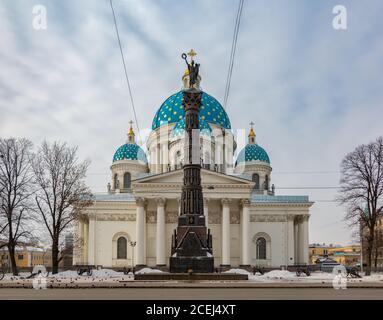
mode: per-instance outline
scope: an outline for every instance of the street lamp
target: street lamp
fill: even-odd
[[[134,258],[134,247],[136,246],[137,242],[135,241],[130,241],[129,244],[132,248],[132,270],[134,276],[135,273]]]

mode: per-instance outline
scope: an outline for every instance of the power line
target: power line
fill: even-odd
[[[274,174],[272,175],[279,174],[339,174],[342,172],[338,171],[277,171],[272,173]]]
[[[340,171],[276,171],[272,173],[274,174],[272,175],[287,174],[298,174],[302,175],[307,174],[340,174]],[[88,175],[110,175],[110,173],[100,172],[91,172],[93,173],[88,173]]]
[[[244,1],[245,0],[240,0],[239,3],[236,19],[233,37],[231,51],[228,72],[226,84],[224,98],[224,109],[226,109],[230,89],[231,79],[233,68],[237,42],[239,30],[240,23]]]
[[[276,189],[298,189],[313,190],[326,189],[324,190],[331,189],[338,189],[341,187],[337,186],[292,186],[280,187],[276,186]]]
[[[117,37],[121,56],[124,69],[125,76],[127,84],[133,111],[134,116],[137,128],[138,134],[140,141],[142,141],[140,133],[139,125],[138,120],[136,113],[135,106],[132,93],[129,79],[126,66],[124,55],[121,42],[117,24],[117,22],[114,9],[112,2],[112,0],[109,0],[111,8],[113,14],[113,18]]]

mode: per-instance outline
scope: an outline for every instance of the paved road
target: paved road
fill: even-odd
[[[87,289],[48,289],[44,290],[26,289],[6,289],[4,288],[0,290],[0,300],[9,299],[76,299],[108,299],[123,300],[127,299],[150,300],[148,299],[163,300],[194,299],[201,300],[210,300],[214,299],[221,300],[241,299],[245,300],[250,299],[322,299],[383,299],[383,289],[354,288],[343,290],[338,290],[327,288],[121,288],[107,289],[103,288]]]

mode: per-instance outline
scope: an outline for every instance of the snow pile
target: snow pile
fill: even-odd
[[[243,269],[235,268],[237,269],[231,269],[227,271],[223,272],[226,273],[242,274],[248,275],[250,274],[249,272]]]
[[[92,271],[92,275],[89,277],[96,278],[104,278],[121,277],[125,275],[121,272],[117,272],[111,269],[98,269],[100,270],[93,269]],[[78,275],[77,271],[69,270],[61,272],[60,272],[56,274],[48,276],[51,277],[60,279],[77,278],[82,277],[87,277],[87,272],[85,272],[81,275],[82,276]]]
[[[363,278],[362,279],[367,282],[375,282],[379,281],[377,282],[383,281],[383,274],[375,273],[377,274],[372,274],[369,276],[363,276]]]
[[[308,278],[311,280],[333,280],[334,276],[334,274],[330,273],[328,273],[320,271],[315,271],[317,272],[312,272],[311,274]],[[305,277],[305,274],[304,274],[300,277]]]
[[[124,275],[123,272],[118,272],[111,269],[101,269],[99,270],[93,270],[92,276],[98,278],[107,278],[116,277],[120,277]]]
[[[6,280],[18,280],[28,278],[26,277],[30,276],[30,274],[29,272],[19,272],[19,275],[17,276],[15,276],[11,273],[6,273],[3,279],[3,281]]]
[[[49,277],[62,279],[71,278],[75,278],[79,276],[76,271],[71,270],[67,270],[67,271],[60,272],[56,274],[50,274]]]
[[[156,269],[148,268],[144,268],[136,272],[136,274],[140,274],[155,273],[162,273],[163,271]]]
[[[272,279],[278,279],[283,280],[288,279],[297,278],[296,274],[292,272],[285,270],[273,270],[269,272],[264,274],[265,275],[260,276],[261,278]]]

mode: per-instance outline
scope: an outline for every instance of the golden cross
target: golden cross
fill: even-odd
[[[194,60],[194,56],[198,55],[197,54],[192,48],[187,54],[191,59],[192,60]]]

